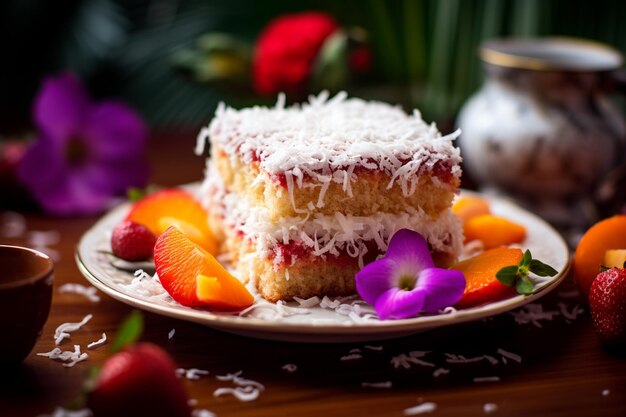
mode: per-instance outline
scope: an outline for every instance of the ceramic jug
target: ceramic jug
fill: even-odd
[[[482,186],[513,196],[557,225],[585,227],[599,216],[598,208],[615,200],[624,170],[626,129],[622,115],[613,104],[610,93],[623,84],[618,71],[622,64],[622,55],[608,46],[585,40],[557,38],[530,40],[505,39],[488,41],[482,45],[480,53],[486,72],[486,80],[481,88],[462,108],[458,121],[462,133],[460,144],[466,170]]]

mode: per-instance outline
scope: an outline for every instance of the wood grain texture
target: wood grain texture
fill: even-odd
[[[315,345],[263,341],[222,333],[194,324],[146,313],[146,327],[143,340],[154,342],[165,348],[180,367],[206,369],[211,373],[195,381],[184,381],[190,397],[198,400],[198,407],[208,409],[220,416],[402,416],[404,410],[424,402],[437,403],[433,416],[483,416],[485,403],[493,403],[499,408],[492,415],[517,416],[626,416],[626,354],[607,352],[598,344],[587,312],[569,323],[562,315],[541,323],[543,327],[516,324],[509,313],[485,321],[450,327],[395,340],[370,344],[383,350],[370,350],[364,343]],[[94,318],[62,344],[68,350],[76,343],[84,347],[105,332],[112,339],[120,322],[129,312],[130,308],[102,294],[100,303],[92,303],[80,295],[62,294],[55,290],[52,310],[42,336],[21,369],[10,373],[0,373],[0,416],[23,417],[52,412],[56,406],[69,404],[78,396],[90,366],[100,363],[108,356],[107,346],[89,351],[89,360],[70,368],[34,354],[52,350],[54,329],[63,322],[78,321],[91,312]],[[172,135],[160,134],[151,145],[154,183],[166,186],[201,180],[204,160],[193,155],[194,133]],[[28,230],[58,230],[62,241],[52,247],[61,254],[55,270],[55,287],[71,282],[87,284],[75,265],[74,250],[81,235],[97,218],[59,219],[27,214]],[[230,396],[213,397],[214,389],[229,384],[218,380],[214,376],[240,370],[248,378],[261,382],[266,388],[255,402],[243,403]],[[545,309],[559,311],[559,303],[565,303],[569,311],[577,304],[583,304],[579,298],[565,298],[559,295],[574,288],[569,278],[563,285],[541,301]],[[407,369],[393,367],[392,357],[412,351],[430,351],[423,359],[436,367],[414,365]],[[447,363],[445,353],[474,357],[488,354],[499,361],[494,366],[487,360],[465,364]],[[521,355],[521,364],[510,360],[505,364],[497,352],[499,348]],[[360,349],[362,358],[348,361],[340,360],[353,349]],[[366,388],[361,384],[391,381],[392,388]],[[476,383],[473,378],[498,376],[501,381]],[[432,372],[441,367],[450,370],[448,374],[434,377]],[[24,239],[1,239],[1,243],[24,244]],[[281,369],[288,362],[299,368],[291,373]],[[176,329],[173,339],[167,340],[170,329]]]

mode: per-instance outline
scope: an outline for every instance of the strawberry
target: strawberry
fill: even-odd
[[[174,362],[163,349],[156,345],[149,343],[139,343],[126,348],[109,358],[103,365],[95,382],[95,386],[88,394],[87,404],[93,413],[94,417],[122,417],[129,416],[172,417],[189,417],[191,413],[188,403],[188,398],[181,381],[176,375]]]
[[[153,249],[156,242],[156,236],[144,225],[131,221],[123,221],[114,228],[111,239],[111,246],[114,255],[128,261],[139,261],[148,259],[152,257]]]
[[[589,295],[589,302],[592,319],[593,324],[600,339],[607,344],[626,344],[626,269],[620,268],[612,268],[598,274],[592,283]]]

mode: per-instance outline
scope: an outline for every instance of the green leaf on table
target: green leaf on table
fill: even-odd
[[[140,311],[134,310],[122,324],[111,347],[113,353],[117,352],[126,346],[131,344],[138,340],[143,330],[143,316]]]

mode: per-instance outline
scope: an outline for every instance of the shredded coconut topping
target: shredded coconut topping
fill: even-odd
[[[78,330],[88,322],[94,316],[90,314],[84,317],[82,321],[78,323],[64,323],[57,327],[55,331],[54,340],[55,338],[55,344],[58,345],[66,338],[70,338],[70,333]]]
[[[256,400],[260,394],[265,389],[264,385],[254,380],[246,379],[241,377],[242,371],[240,371],[233,374],[228,374],[221,376],[216,376],[217,379],[221,381],[231,381],[238,387],[234,388],[225,387],[219,388],[214,391],[214,396],[217,397],[227,394],[231,394],[241,401],[246,402]]]
[[[345,193],[351,195],[350,182],[355,179],[355,167],[383,171],[391,177],[390,186],[398,182],[406,196],[415,191],[416,179],[422,172],[435,172],[438,166],[444,167],[456,178],[460,177],[460,152],[451,144],[460,134],[459,130],[443,137],[434,124],[426,124],[417,110],[408,116],[400,107],[380,102],[352,98],[348,99],[346,92],[342,92],[331,98],[326,91],[317,96],[311,96],[308,103],[285,108],[281,100],[272,108],[256,106],[239,110],[220,104],[209,127],[201,130],[197,139],[196,153],[202,153],[207,138],[222,148],[234,161],[239,158],[245,165],[257,161],[260,168],[272,178],[284,174],[291,195],[294,186],[303,187],[303,176],[321,186],[317,207],[323,206],[324,194],[331,181],[341,184]]]
[[[298,370],[297,365],[290,363],[289,363],[282,366],[281,369],[287,372],[292,373]]]
[[[432,402],[426,402],[419,405],[405,409],[403,413],[404,413],[405,416],[410,416],[434,412],[437,408],[437,404]]]
[[[500,381],[500,378],[497,376],[490,376],[486,377],[477,377],[472,380],[476,383],[489,382],[496,382]]]
[[[402,354],[392,357],[391,364],[397,369],[401,367],[408,369],[410,368],[412,364],[429,367],[435,367],[434,363],[429,362],[419,359],[420,358],[425,356],[431,352],[427,351],[413,351],[408,354]]]
[[[183,377],[189,380],[196,380],[200,379],[200,376],[208,375],[210,371],[194,368],[185,369],[183,368],[179,368],[175,370],[178,377]]]
[[[95,303],[100,301],[100,298],[97,294],[97,289],[92,286],[86,286],[81,284],[75,283],[68,283],[61,285],[58,289],[59,293],[69,293],[81,295],[85,297],[90,301]]]
[[[362,387],[367,388],[385,389],[389,389],[392,388],[392,381],[385,381],[383,382],[362,382],[361,385]]]
[[[497,404],[493,403],[485,403],[483,407],[484,412],[487,414],[494,412],[498,410],[498,408]]]
[[[36,417],[90,417],[93,415],[90,409],[85,408],[78,410],[72,410],[66,409],[62,407],[56,407],[52,414],[41,414]]]
[[[88,349],[94,349],[105,344],[107,342],[107,338],[106,333],[102,333],[102,335],[100,339],[96,341],[89,343],[87,346]]]
[[[46,357],[53,360],[57,360],[63,362],[63,367],[71,367],[75,366],[79,362],[87,360],[89,354],[82,352],[79,345],[74,345],[74,351],[63,351],[59,348],[54,348],[52,351],[44,353],[37,353],[37,357],[38,356]]]
[[[462,227],[459,219],[448,209],[434,219],[419,208],[407,207],[406,211],[398,213],[379,213],[369,216],[355,216],[338,212],[331,215],[319,213],[302,217],[285,217],[276,222],[270,221],[269,208],[252,205],[238,194],[226,192],[219,173],[211,165],[201,191],[204,206],[216,210],[223,216],[225,225],[242,233],[255,244],[257,252],[265,256],[275,256],[274,261],[278,264],[284,260],[280,253],[280,246],[292,243],[306,247],[315,256],[338,255],[343,252],[354,258],[358,258],[362,265],[363,256],[368,252],[367,244],[374,244],[381,253],[386,252],[389,241],[396,231],[406,228],[419,232],[428,242],[432,249],[447,253],[460,254],[462,250]]]

